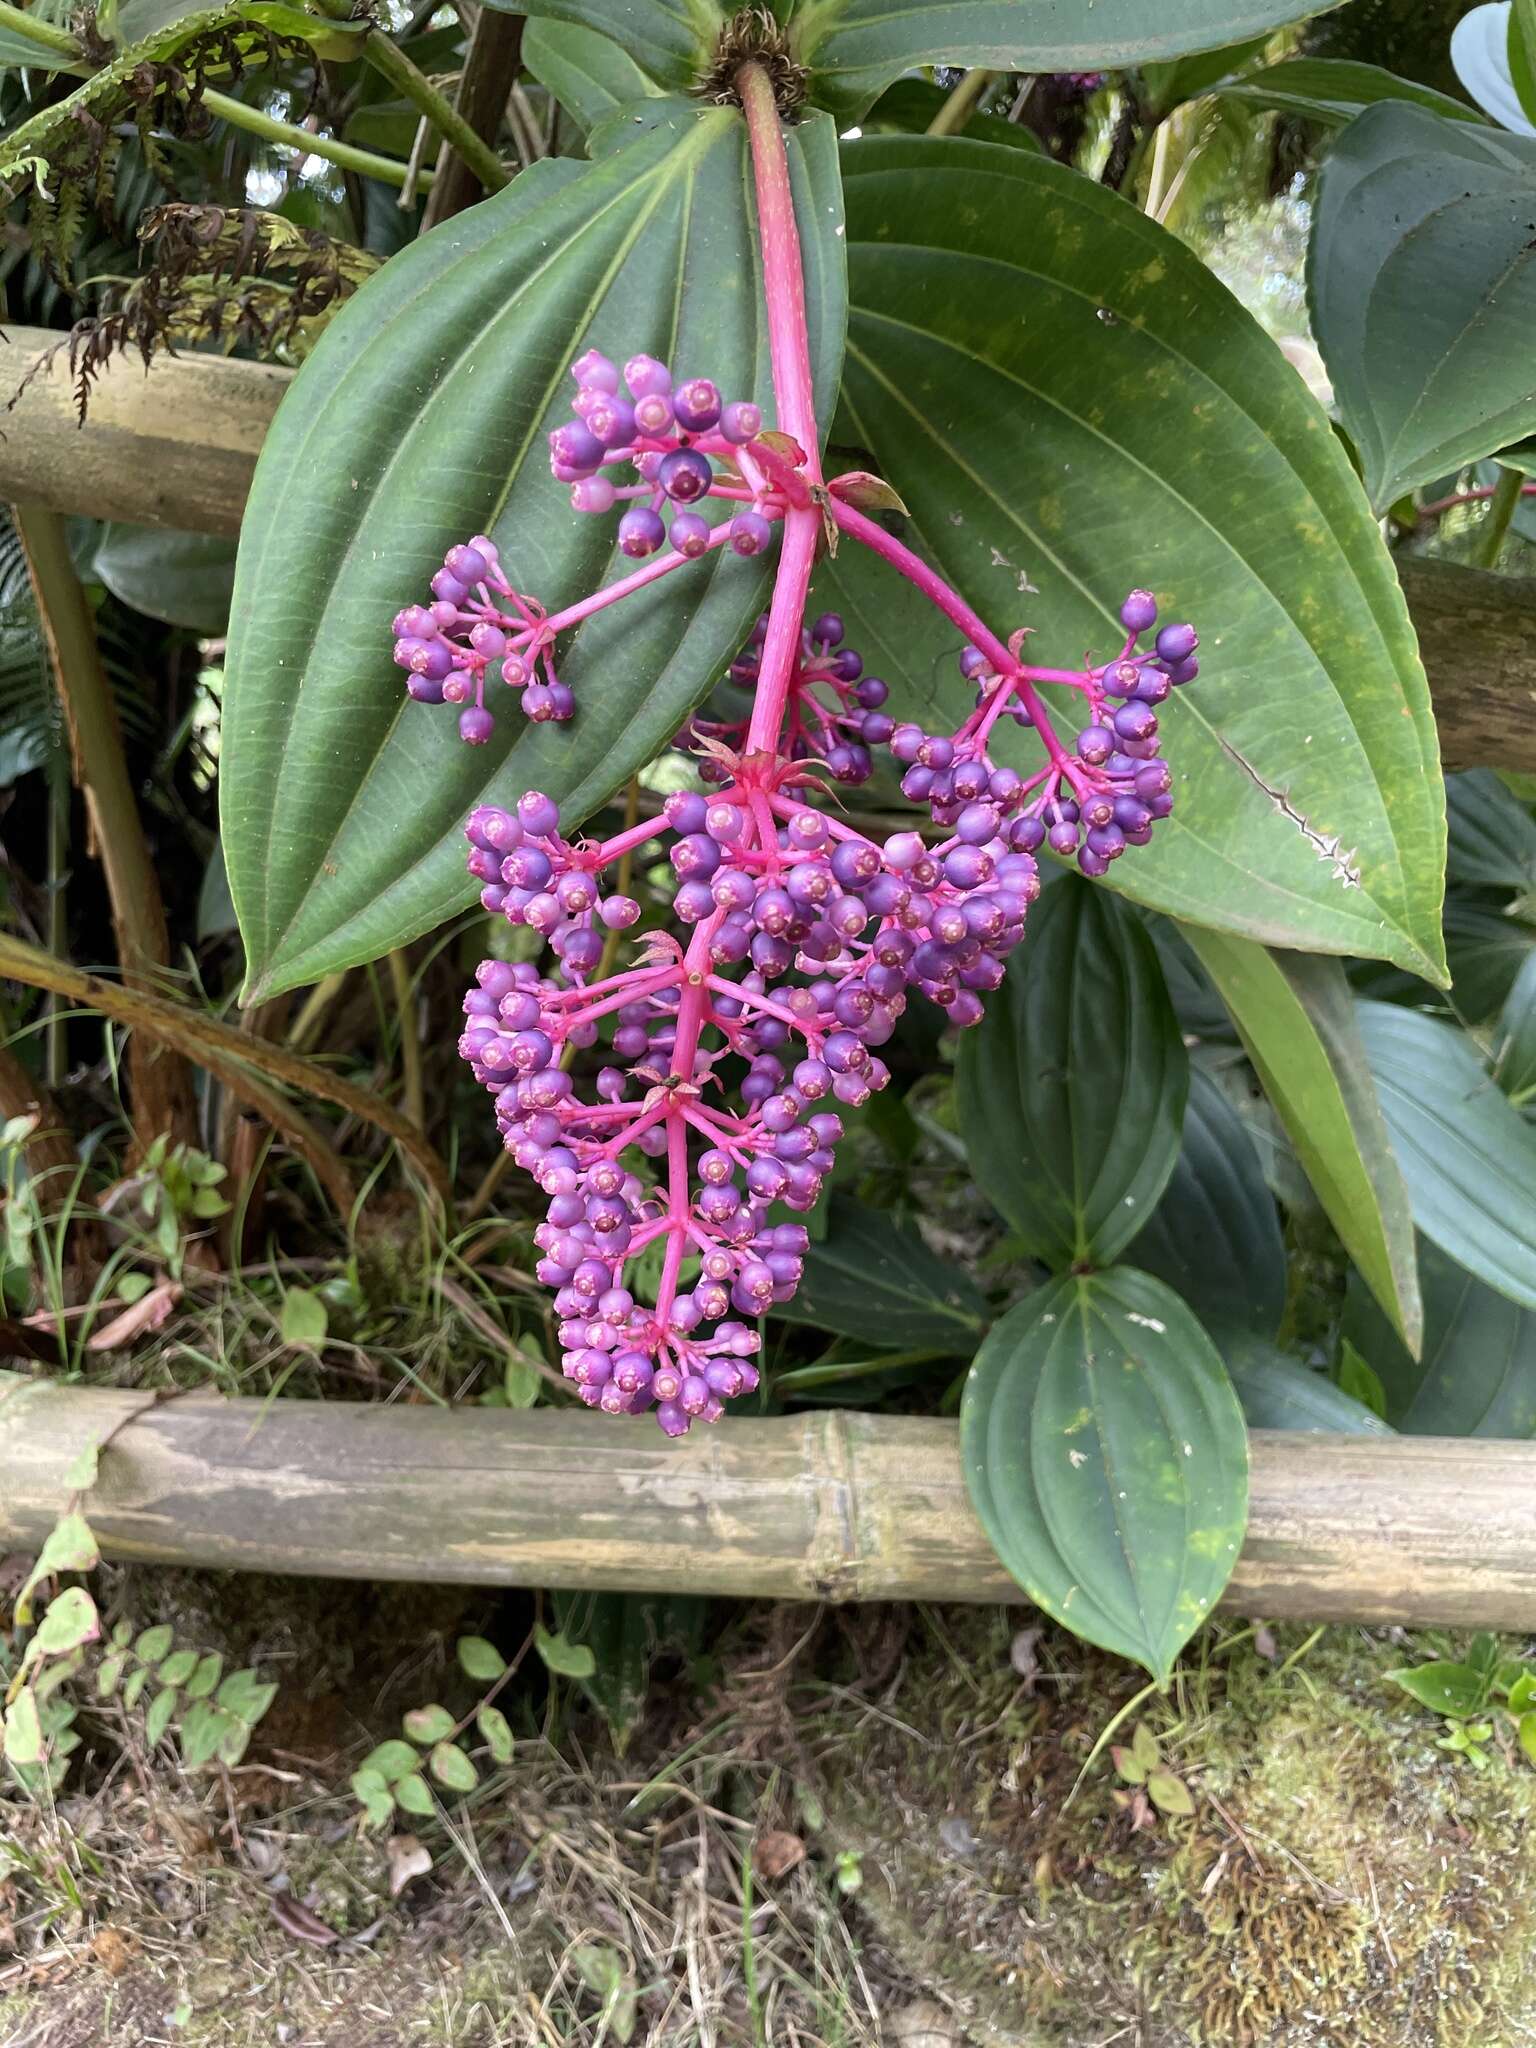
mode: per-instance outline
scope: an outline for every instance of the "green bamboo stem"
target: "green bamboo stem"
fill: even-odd
[[[1508,468],[1501,468],[1487,514],[1479,528],[1473,556],[1473,566],[1491,570],[1496,566],[1515,511],[1519,504],[1525,479],[1520,471]]]
[[[509,176],[493,149],[476,133],[467,121],[387,35],[375,28],[368,31],[363,42],[363,54],[379,73],[418,109],[446,140],[489,193],[501,190],[509,183]]]
[[[1000,75],[995,71],[979,68],[968,71],[951,91],[926,131],[929,136],[948,136],[961,132],[984,94]]]
[[[63,516],[34,504],[16,504],[12,515],[24,551],[58,693],[67,718],[76,780],[84,794],[95,850],[105,875],[120,963],[127,983],[136,989],[152,989],[163,980],[172,956],[161,894],[130,781],[114,700],[100,657],[91,608],[74,567]],[[182,1060],[147,1038],[129,1044],[134,1126],[138,1143],[147,1144],[164,1131],[176,1142],[194,1143],[197,1125],[190,1071]]]

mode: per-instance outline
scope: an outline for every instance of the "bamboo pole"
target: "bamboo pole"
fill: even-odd
[[[734,1419],[671,1443],[645,1418],[630,1422],[557,1409],[520,1412],[181,1396],[146,1409],[144,1392],[74,1386],[0,1372],[0,1547],[37,1547],[70,1494],[69,1468],[84,1448],[112,1437],[84,1510],[110,1558],[349,1578],[614,1590],[659,1590],[841,1602],[890,1599],[1021,1601],[972,1514],[961,1477],[955,1425],[949,1421],[828,1411],[774,1419]],[[1536,1627],[1536,1442],[1254,1433],[1249,1536],[1224,1605],[1244,1614],[1369,1623]]]
[[[51,367],[35,376],[4,420],[0,449],[0,498],[23,498],[64,512],[207,533],[236,535],[265,431],[293,372],[201,354],[157,359],[147,374],[135,356],[112,363],[96,381],[85,427],[78,423],[66,353],[59,353]],[[1496,575],[1441,562],[1399,557],[1397,565],[1429,676],[1447,769],[1489,764],[1536,774],[1536,724],[1529,711],[1536,694],[1536,581]],[[45,350],[61,341],[57,331],[15,326],[0,333],[0,395],[14,391]]]

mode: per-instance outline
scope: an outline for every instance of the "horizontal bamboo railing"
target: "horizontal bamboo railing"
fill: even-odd
[[[114,360],[94,383],[86,425],[79,426],[66,354],[36,375],[0,426],[0,500],[40,503],[62,512],[225,535],[236,535],[262,439],[292,372],[198,353],[156,358],[147,372],[135,355]],[[1536,773],[1536,583],[1433,562],[1399,558],[1399,569],[1429,675],[1447,768],[1493,765]],[[52,331],[16,326],[0,334],[0,405],[60,336]]]
[[[625,1422],[566,1410],[500,1411],[182,1396],[146,1409],[144,1393],[77,1387],[0,1372],[0,1547],[36,1547],[69,1496],[68,1469],[84,1448],[111,1438],[84,1508],[109,1557],[334,1577],[624,1590],[660,1590],[842,1602],[887,1599],[1018,1601],[966,1499],[953,1422],[827,1411],[776,1419],[734,1419],[671,1443],[648,1421]],[[1253,1434],[1250,1531],[1224,1605],[1246,1614],[1355,1622],[1536,1627],[1536,1442],[1258,1433]]]

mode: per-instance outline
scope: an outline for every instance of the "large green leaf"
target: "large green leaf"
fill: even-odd
[[[1451,881],[1526,892],[1536,891],[1536,826],[1527,807],[1516,799],[1491,769],[1475,769],[1446,778],[1448,829],[1447,873]]]
[[[1225,1351],[1227,1367],[1249,1428],[1278,1430],[1391,1436],[1393,1429],[1364,1404],[1342,1390],[1320,1372],[1308,1368],[1270,1343],[1246,1341]]]
[[[1536,247],[1531,228],[1536,197],[1536,142],[1397,103],[1367,109],[1339,136],[1324,167],[1308,255],[1312,325],[1332,379],[1336,403],[1359,453],[1367,494],[1382,509],[1415,485],[1499,449],[1536,425],[1536,384],[1530,376],[1529,339],[1536,313]]]
[[[1495,1073],[1500,1087],[1516,1102],[1527,1102],[1536,1090],[1536,948],[1527,955],[1505,1000],[1499,1024]]]
[[[793,1299],[773,1312],[784,1319],[899,1350],[949,1347],[958,1354],[971,1353],[987,1324],[987,1304],[963,1268],[931,1251],[914,1228],[841,1195],[832,1199],[827,1235],[812,1241],[805,1258],[803,1280]]]
[[[1215,1348],[1186,1305],[1161,1282],[1126,1267],[1063,1278],[1025,1299],[993,1328],[967,1376],[961,1407],[961,1455],[970,1498],[1002,1562],[1035,1603],[1089,1641],[1139,1661],[1164,1683],[1178,1650],[1214,1606],[1237,1560],[1247,1516],[1247,1440],[1242,1411]]]
[[[1459,1264],[1520,1305],[1536,1310],[1536,1128],[1525,1122],[1485,1070],[1472,1041],[1454,1025],[1395,1005],[1363,1001],[1357,1005],[1361,1035],[1419,1230]]]
[[[1342,1332],[1374,1369],[1387,1395],[1387,1418],[1400,1431],[1416,1434],[1521,1438],[1536,1434],[1536,1314],[1483,1284],[1427,1240],[1420,1241],[1420,1276],[1425,1312],[1424,1348],[1420,1360],[1411,1358],[1366,1292],[1352,1283]]]
[[[144,615],[212,637],[222,636],[227,629],[236,553],[234,542],[223,537],[112,522],[102,528],[87,571],[125,604]]]
[[[937,0],[937,4],[915,5],[909,0],[771,0],[770,10],[787,29],[790,53],[812,73],[807,84],[812,101],[848,119],[864,113],[887,85],[915,66],[932,63],[1045,73],[1129,67],[1236,43],[1299,17],[1322,12],[1336,0],[1146,0]],[[578,24],[613,38],[665,86],[690,87],[710,68],[725,19],[738,11],[711,0],[534,0],[530,7],[519,2],[519,13]]]
[[[1475,109],[1431,87],[1398,76],[1374,65],[1350,60],[1297,57],[1225,81],[1211,88],[1218,96],[1262,110],[1279,112],[1333,126],[1346,124],[1367,107],[1385,101],[1414,104],[1447,119],[1481,123],[1484,117]]]
[[[1409,1198],[1375,1091],[1345,977],[1338,963],[1321,958],[1273,952],[1215,932],[1189,926],[1184,933],[1220,991],[1272,1105],[1280,1116],[1310,1182],[1347,1251],[1411,1348],[1418,1348],[1422,1327]]]
[[[859,443],[913,511],[913,538],[1002,635],[1027,625],[1034,659],[1064,666],[1117,643],[1116,610],[1132,582],[1154,586],[1175,617],[1192,616],[1204,637],[1201,677],[1165,707],[1178,807],[1151,844],[1115,864],[1114,881],[1150,905],[1271,943],[1386,957],[1438,980],[1444,971],[1439,919],[1444,839],[1437,748],[1426,687],[1393,568],[1336,436],[1280,352],[1199,261],[1165,231],[1097,184],[1045,160],[969,142],[879,137],[844,147],[849,216],[850,330],[840,435]],[[871,595],[874,574],[845,543],[832,572],[864,590],[863,609],[900,611],[898,712],[952,722],[974,701],[952,661],[959,635],[896,596]],[[1015,759],[1039,758],[1028,735],[1016,732]]]
[[[1107,1265],[1134,1238],[1168,1183],[1178,1154],[1188,1086],[1188,1061],[1151,938],[1136,913],[1096,886],[1073,876],[1051,886],[1031,911],[1028,933],[980,1022],[962,1041],[956,1069],[956,1097],[961,1131],[977,1183],[1014,1226],[1027,1252],[1058,1268],[1086,1261]]]
[[[1261,1337],[1274,1336],[1284,1310],[1287,1284],[1285,1251],[1276,1204],[1265,1179],[1258,1151],[1244,1124],[1214,1079],[1198,1065],[1191,1069],[1181,1149],[1165,1191],[1145,1228],[1129,1243],[1127,1262],[1165,1281],[1182,1296],[1217,1340],[1239,1329]]]
[[[534,19],[527,23],[522,42],[522,61],[529,73],[549,90],[583,130],[588,130],[622,105],[659,93],[661,89],[629,51],[605,36],[573,23]]]
[[[377,955],[471,901],[458,829],[477,800],[509,801],[531,785],[553,794],[574,823],[663,746],[734,650],[760,599],[767,569],[721,550],[705,563],[590,619],[559,650],[579,707],[569,725],[527,726],[509,703],[488,747],[463,746],[451,711],[411,704],[390,661],[389,621],[398,605],[421,598],[448,545],[479,530],[493,533],[519,588],[558,608],[608,580],[618,562],[613,521],[578,517],[549,473],[543,433],[566,411],[569,363],[591,344],[622,357],[640,348],[768,398],[766,335],[752,245],[744,128],[736,111],[657,101],[637,131],[629,115],[595,138],[596,162],[540,162],[499,195],[403,250],[344,307],[286,394],[259,461],[241,544],[226,685],[222,795],[223,841],[255,993],[268,993]],[[790,150],[799,208],[818,231],[806,237],[816,367],[824,403],[836,383],[843,324],[842,248],[830,125],[815,119],[795,129]]]
[[[812,92],[817,102],[849,117],[861,114],[885,85],[916,64],[939,63],[1035,73],[1120,69],[1233,44],[1298,18],[1297,0],[1093,0],[938,0],[938,4],[913,5],[910,0],[779,0],[774,12],[788,20],[794,52],[813,71]],[[1324,7],[1301,0],[1300,14],[1318,14]]]

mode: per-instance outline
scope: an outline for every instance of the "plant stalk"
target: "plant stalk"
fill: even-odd
[[[420,1038],[418,1033],[409,959],[403,948],[395,948],[386,957],[399,1027],[404,1109],[406,1115],[419,1131],[425,1129],[425,1096]]]
[[[524,17],[482,4],[474,28],[456,98],[456,110],[487,146],[493,147],[520,68]],[[488,188],[462,157],[445,146],[438,160],[436,179],[423,221],[423,232],[475,203]]]
[[[1508,468],[1501,468],[1492,495],[1487,516],[1479,528],[1472,560],[1473,566],[1491,570],[1496,566],[1515,511],[1520,501],[1525,480],[1521,472]]]
[[[236,98],[210,88],[203,91],[202,100],[210,112],[234,126],[272,142],[319,157],[339,167],[399,188],[406,184],[408,165],[276,118]],[[418,184],[429,187],[435,174],[423,170],[418,175]]]
[[[75,36],[68,31],[42,19],[32,12],[0,0],[0,25],[44,48],[82,60],[84,52]]]
[[[75,967],[10,934],[0,933],[0,977],[54,992],[130,1027],[137,1034],[158,1040],[215,1075],[262,1113],[306,1152],[332,1149],[278,1092],[257,1079],[253,1069],[278,1082],[332,1102],[393,1138],[436,1193],[446,1196],[450,1181],[443,1161],[406,1118],[381,1097],[352,1085],[323,1065],[261,1039],[249,1037],[220,1020],[153,993],[114,983]]]
[[[75,778],[84,795],[94,848],[105,874],[120,965],[129,988],[152,991],[170,967],[170,941],[161,895],[130,780],[115,706],[100,656],[91,608],[73,565],[63,516],[36,505],[17,505],[12,514],[24,551],[54,675],[69,730]],[[163,1132],[175,1143],[196,1143],[197,1121],[190,1069],[182,1059],[147,1037],[137,1036],[128,1044],[135,1142],[145,1147]]]
[[[771,81],[760,63],[748,62],[738,71],[737,80],[750,140],[778,429],[794,438],[803,452],[803,472],[819,488],[822,476],[809,346],[803,269],[786,148]],[[780,556],[759,667],[759,676],[746,743],[747,753],[776,751],[823,519],[819,507],[786,507]]]
[[[926,131],[927,135],[940,137],[958,134],[964,129],[981,98],[1001,75],[995,71],[979,68],[968,71],[951,91]]]
[[[489,194],[500,190],[509,183],[509,176],[493,149],[392,40],[378,28],[369,29],[363,41],[364,55],[377,71],[418,109],[452,148]]]

